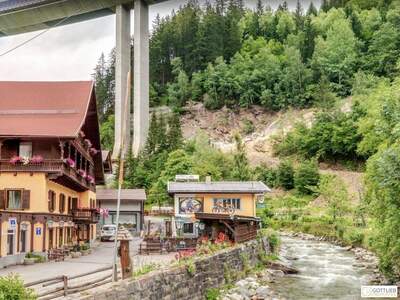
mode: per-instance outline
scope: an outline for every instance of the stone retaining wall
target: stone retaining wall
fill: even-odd
[[[254,240],[237,246],[233,248],[223,250],[219,253],[208,257],[199,258],[194,261],[195,268],[195,272],[189,272],[187,266],[171,267],[172,268],[152,272],[134,280],[126,280],[106,286],[97,288],[94,292],[82,292],[67,299],[102,300],[123,300],[127,299],[132,300],[159,300],[163,299],[168,300],[197,300],[204,299],[208,289],[213,288],[217,288],[225,284],[228,276],[232,280],[238,280],[245,277],[244,269],[254,267],[259,261],[259,257],[260,251],[265,251],[263,246],[269,244],[264,238],[263,240],[258,241]]]

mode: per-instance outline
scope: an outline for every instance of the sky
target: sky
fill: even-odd
[[[94,68],[101,54],[108,55],[115,44],[115,15],[53,28],[44,34],[14,51],[0,58],[0,80],[50,80],[90,80]],[[170,13],[173,9],[177,10],[181,6],[185,4],[187,0],[172,0],[150,6],[149,24],[151,24],[157,14],[164,16]],[[8,37],[0,37],[0,54],[38,34],[38,32],[34,32]],[[273,9],[277,7],[281,1],[277,0],[263,0],[264,4],[270,5]],[[254,8],[257,0],[244,0],[247,7]],[[288,0],[289,8],[294,8],[297,0]],[[305,9],[309,6],[310,0],[305,0],[301,3]],[[133,34],[133,12],[132,10],[131,30]]]

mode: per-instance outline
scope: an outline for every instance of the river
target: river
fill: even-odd
[[[282,236],[281,239],[281,250],[280,255],[283,261],[287,260],[293,267],[299,270],[298,274],[276,278],[274,282],[270,284],[271,288],[276,291],[279,295],[289,300],[336,299],[334,300],[360,299],[360,286],[368,284],[369,279],[372,274],[373,270],[368,270],[358,265],[355,257],[353,253],[343,248],[329,243]]]

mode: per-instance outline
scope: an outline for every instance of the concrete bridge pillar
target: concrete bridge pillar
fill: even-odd
[[[131,46],[130,23],[130,10],[122,5],[118,5],[116,8],[116,50],[115,73],[115,131],[114,135],[115,137],[113,155],[113,159],[117,159],[120,153],[122,140],[124,136],[124,149],[125,154],[129,148],[131,140],[130,127],[131,129],[130,112],[130,99],[125,108],[125,102],[127,91],[127,78],[131,65],[131,51],[130,44]],[[125,127],[122,123],[124,119],[126,122]],[[122,131],[126,128],[125,132]]]
[[[134,3],[134,73],[134,107],[133,138],[132,151],[136,157],[145,145],[148,133],[149,125],[149,44],[149,11],[148,4],[143,0],[135,0]]]
[[[130,115],[131,105],[130,100],[125,108],[124,106],[127,90],[127,74],[131,67],[130,44],[130,10],[121,5],[117,6],[116,11],[116,55],[115,78],[115,140],[113,154],[114,159],[118,158],[121,148],[122,137],[124,137],[124,153],[128,152],[130,145],[134,155],[138,155],[140,151],[145,145],[148,133],[149,123],[149,18],[148,4],[143,0],[134,0],[134,54],[133,77],[134,84],[133,101],[133,143],[131,144],[132,123]],[[125,133],[122,121],[126,119]]]

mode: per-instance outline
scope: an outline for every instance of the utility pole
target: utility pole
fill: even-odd
[[[114,239],[113,267],[113,280],[115,283],[118,279],[117,258],[118,247],[118,243],[117,239],[118,235],[119,225],[120,210],[121,194],[122,187],[124,174],[124,164],[125,156],[124,145],[125,141],[124,136],[122,133],[121,146],[119,160],[118,188],[117,205],[116,223],[116,227]],[[126,93],[125,104],[129,101],[130,97],[130,81],[131,83],[130,75],[130,71],[128,71],[127,80],[127,89]],[[122,131],[124,134],[127,129],[125,120],[127,116],[130,112],[126,110],[124,116],[123,114]]]

